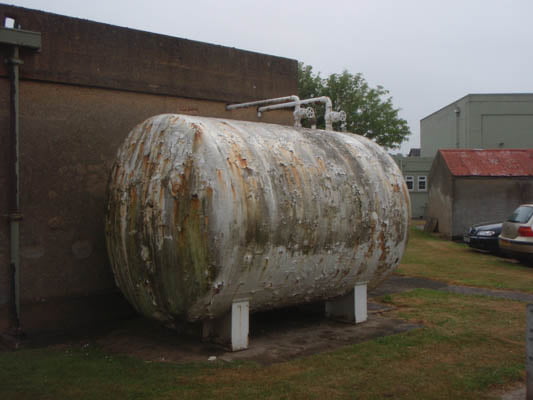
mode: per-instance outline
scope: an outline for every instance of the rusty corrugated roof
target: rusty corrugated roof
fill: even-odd
[[[492,176],[496,177],[507,176],[533,176],[533,149],[503,149],[485,150],[463,149],[446,149],[439,150],[453,176]]]

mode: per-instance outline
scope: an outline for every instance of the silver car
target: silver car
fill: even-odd
[[[533,204],[525,204],[518,207],[508,219],[503,224],[501,233],[499,237],[499,244],[500,248],[503,252],[522,260],[533,262]]]

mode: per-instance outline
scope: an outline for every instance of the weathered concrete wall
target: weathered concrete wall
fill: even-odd
[[[501,177],[459,177],[454,180],[455,192],[455,198],[453,210],[453,227],[451,233],[452,237],[461,237],[465,229],[471,225],[476,223],[489,222],[496,222],[505,220],[518,205],[529,202],[533,199],[533,178]]]
[[[137,124],[154,115],[174,112],[221,116],[225,114],[223,103],[190,100],[161,96],[44,83],[24,82],[21,86],[21,107],[22,125],[21,146],[21,206],[24,211],[24,222],[22,226],[22,261],[24,280],[22,287],[23,300],[30,302],[58,296],[87,294],[95,291],[114,287],[108,266],[103,233],[103,215],[108,175],[118,148],[130,130]],[[46,274],[54,279],[53,285],[39,273],[32,272],[42,270],[46,265]]]
[[[428,199],[427,218],[433,218],[438,220],[438,231],[446,237],[451,238],[452,226],[453,188],[452,176],[447,168],[441,155],[437,153],[432,165],[429,176],[429,190]]]
[[[24,217],[21,229],[21,256],[22,324],[27,329],[59,328],[100,318],[115,307],[120,312],[127,310],[115,288],[105,251],[103,216],[108,174],[120,143],[134,126],[151,116],[163,113],[176,113],[250,120],[258,120],[254,109],[225,112],[225,103],[292,94],[296,92],[296,61],[142,32],[8,6],[0,5],[0,17],[13,16],[26,30],[42,31],[43,45],[41,53],[22,52],[20,103],[21,125],[21,206]],[[7,188],[9,118],[8,113],[9,90],[4,61],[8,49],[2,48],[0,63],[0,187]],[[6,309],[9,291],[8,268],[9,242],[7,221],[0,226],[0,328],[5,327],[7,316]],[[265,114],[261,121],[292,124],[292,114],[287,111]],[[7,193],[0,190],[1,215],[7,213]]]
[[[252,100],[296,93],[297,61],[220,46],[129,29],[10,6],[0,5],[0,17],[3,22],[5,16],[13,17],[24,29],[42,32],[42,51],[37,55],[25,57],[29,52],[23,52],[24,64],[24,77],[28,79],[167,95],[230,102]],[[0,66],[0,74],[4,75],[6,70],[3,62]]]

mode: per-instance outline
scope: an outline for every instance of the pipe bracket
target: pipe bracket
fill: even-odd
[[[23,215],[21,212],[17,211],[13,212],[8,213],[10,214],[4,215],[10,222],[19,221],[23,220]]]
[[[7,58],[4,62],[9,65],[20,65],[24,64],[23,60],[17,58],[11,57],[12,58]]]

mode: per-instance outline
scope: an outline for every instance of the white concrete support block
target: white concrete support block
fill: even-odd
[[[248,348],[249,323],[249,300],[240,300],[233,303],[230,312],[220,318],[204,321],[203,326],[203,339],[215,342],[229,347],[231,351],[236,351],[243,350]]]
[[[244,350],[248,348],[249,324],[249,300],[243,300],[232,304],[231,319],[231,345],[232,351]]]
[[[353,290],[349,291],[346,295],[326,302],[326,315],[328,318],[337,319],[346,322],[358,324],[367,320],[367,282],[362,282],[356,284]]]

